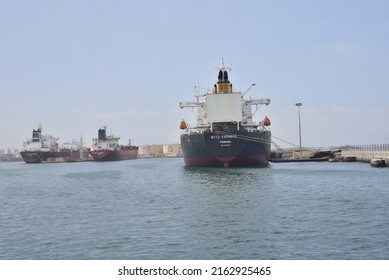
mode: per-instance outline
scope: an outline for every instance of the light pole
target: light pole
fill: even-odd
[[[302,158],[302,151],[301,136],[301,127],[300,112],[300,108],[302,105],[302,103],[297,103],[295,104],[298,108],[298,112],[299,124],[299,140],[300,154],[300,158]]]

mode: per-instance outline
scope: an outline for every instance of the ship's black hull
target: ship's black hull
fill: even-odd
[[[244,131],[239,131],[234,133],[207,132],[195,134],[181,134],[181,146],[186,166],[219,167],[264,167],[268,166],[270,154],[271,142],[271,131],[256,131],[252,132]]]
[[[80,153],[79,151],[67,150],[63,150],[59,151],[21,151],[20,153],[23,159],[26,163],[37,163],[54,161],[57,159],[64,159],[70,157],[74,158],[75,157],[80,157]]]

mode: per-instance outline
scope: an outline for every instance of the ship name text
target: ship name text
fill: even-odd
[[[230,139],[237,138],[237,135],[236,134],[232,134],[230,135],[211,135],[211,139]]]

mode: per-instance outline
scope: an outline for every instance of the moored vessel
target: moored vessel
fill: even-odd
[[[116,137],[112,135],[106,135],[106,126],[98,130],[98,138],[94,138],[92,141],[92,147],[89,152],[93,159],[97,161],[116,161],[123,160],[136,159],[138,154],[138,146],[132,146],[130,140],[128,145],[120,145],[119,142],[120,137]]]
[[[37,129],[33,129],[32,133],[32,137],[26,140],[23,144],[23,148],[21,152],[20,151],[21,156],[26,163],[58,162],[66,162],[66,158],[72,158],[73,161],[79,161],[82,156],[84,151],[81,138],[80,143],[75,144],[75,141],[71,144],[64,146],[60,146],[58,142],[59,138],[56,138],[51,135],[43,135],[42,130],[41,124]]]
[[[267,166],[269,162],[271,143],[271,132],[266,127],[270,125],[270,120],[267,116],[260,122],[254,122],[253,116],[261,106],[270,104],[270,98],[258,99],[245,99],[245,94],[256,84],[252,84],[245,92],[233,91],[233,87],[228,78],[228,71],[232,70],[225,66],[222,60],[222,65],[218,67],[218,80],[213,89],[208,91],[202,95],[196,95],[196,101],[192,102],[179,102],[179,108],[186,108],[197,109],[197,123],[193,125],[189,125],[183,120],[180,125],[182,132],[180,137],[182,150],[185,166],[223,167],[263,167]]]

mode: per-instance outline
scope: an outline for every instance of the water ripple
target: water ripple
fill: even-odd
[[[389,190],[386,185],[389,180],[389,169],[374,169],[365,164],[353,163],[337,164],[325,163],[271,164],[269,168],[230,169],[218,168],[184,168],[182,159],[149,159],[108,163],[86,163],[29,165],[17,163],[0,164],[0,173],[2,180],[0,202],[2,209],[0,213],[0,258],[5,259],[389,259]]]

